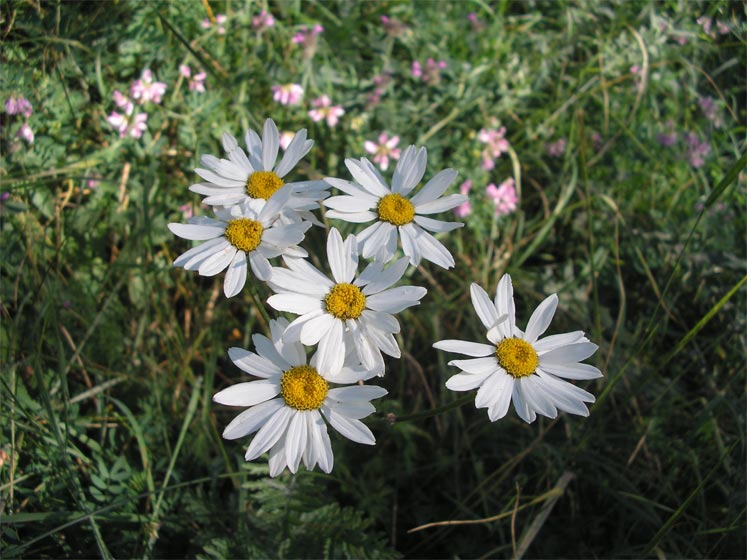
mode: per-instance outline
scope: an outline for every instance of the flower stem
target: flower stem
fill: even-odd
[[[431,417],[450,410],[463,406],[474,399],[473,395],[469,394],[462,397],[442,406],[416,413],[400,416],[399,417],[393,414],[389,414],[389,420],[392,425],[396,422],[416,420]]]
[[[269,327],[270,317],[264,305],[261,301],[254,281],[249,281],[251,282],[247,282],[249,289],[250,295],[256,308],[257,308],[265,323],[265,326]]]

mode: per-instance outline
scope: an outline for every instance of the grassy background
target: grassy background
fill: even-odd
[[[1,225],[0,544],[5,558],[18,557],[625,557],[743,557],[745,553],[745,203],[745,83],[745,12],[741,3],[648,2],[210,2],[213,12],[228,14],[225,36],[199,25],[208,14],[202,2],[2,3],[2,99],[21,93],[33,103],[33,146],[14,137],[23,119],[2,113]],[[363,156],[363,141],[384,131],[429,148],[427,179],[446,166],[474,182],[467,226],[444,239],[458,263],[450,272],[425,264],[407,279],[430,290],[420,306],[401,314],[403,359],[390,361],[382,383],[391,392],[368,422],[378,439],[373,449],[333,436],[335,470],[268,478],[266,462],[243,463],[246,441],[224,442],[219,434],[235,412],[211,403],[214,392],[242,378],[225,353],[267,327],[246,293],[226,301],[221,276],[206,279],[170,266],[187,245],[165,229],[188,202],[200,213],[198,196],[188,192],[201,153],[220,153],[220,133],[256,128],[269,115],[286,131],[306,127],[316,143],[298,177],[347,176],[342,159]],[[478,339],[481,328],[469,304],[468,285],[475,280],[491,292],[503,271],[513,274],[520,326],[543,297],[557,291],[561,300],[551,333],[582,329],[601,347],[592,360],[606,376],[586,385],[599,398],[588,419],[566,415],[525,425],[514,415],[493,424],[470,403],[435,416],[388,423],[386,414],[413,415],[455,401],[443,382],[456,372],[430,344],[444,338]],[[125,91],[147,66],[169,87],[162,104],[148,106],[148,130],[142,139],[120,139],[107,123],[114,89]],[[490,173],[481,169],[477,132],[494,118],[506,127],[512,149]],[[512,176],[521,187],[520,209],[496,220],[483,188]],[[336,129],[310,122],[310,100],[325,93],[348,111]],[[448,62],[438,84],[426,84],[410,77],[411,62],[430,57]],[[300,107],[283,107],[271,101],[271,84],[301,82],[307,93]],[[290,41],[301,24],[325,26],[312,57]],[[177,71],[181,62],[208,71],[206,94],[191,93]],[[711,147],[702,167],[690,166],[683,137],[690,131]],[[730,33],[709,35],[696,21],[702,14],[729,23]],[[257,34],[250,20],[265,7],[277,18],[276,26]],[[430,521],[494,519],[489,521],[408,531]],[[391,77],[378,104],[370,103],[376,74]],[[319,256],[325,234],[317,229],[304,242],[310,253]],[[722,123],[707,118],[697,100],[714,98]],[[406,24],[398,37],[384,32],[382,14]],[[566,152],[551,158],[545,145],[566,138]],[[679,135],[673,147],[662,147],[656,135],[672,130]],[[475,31],[466,18],[475,11],[484,27]],[[329,220],[346,232],[353,226]]]

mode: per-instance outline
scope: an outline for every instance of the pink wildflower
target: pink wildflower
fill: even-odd
[[[486,170],[492,170],[495,166],[495,160],[508,151],[510,146],[509,142],[505,137],[506,130],[504,126],[497,129],[492,128],[488,129],[484,128],[480,130],[477,137],[479,141],[487,145],[482,152],[482,168]]]
[[[306,26],[302,26],[296,33],[292,39],[293,43],[301,45],[304,51],[304,58],[311,59],[316,51],[317,43],[317,36],[324,31],[322,26],[316,23],[311,29]]]
[[[478,18],[477,14],[473,12],[473,13],[468,14],[467,18],[474,32],[478,32],[485,28],[486,24]]]
[[[716,128],[720,128],[723,124],[723,119],[718,109],[718,107],[714,98],[707,96],[697,100],[701,110],[709,121],[713,123]]]
[[[670,147],[676,143],[677,139],[677,134],[674,130],[674,123],[670,120],[665,124],[665,129],[660,132],[655,136],[659,144],[663,147]]]
[[[503,182],[497,187],[492,183],[486,187],[486,195],[491,198],[495,206],[495,212],[497,216],[505,216],[516,210],[518,199],[515,188],[515,183],[513,178],[509,178]]]
[[[121,139],[129,135],[133,138],[140,138],[147,127],[146,123],[148,115],[145,113],[134,114],[134,105],[128,101],[123,114],[113,111],[107,119],[107,120],[118,132]]]
[[[218,34],[225,34],[226,30],[224,25],[227,20],[227,16],[224,14],[217,14],[215,17],[215,21],[217,26],[217,30]],[[212,23],[209,18],[205,18],[201,23],[201,28],[208,29],[212,27]]]
[[[545,146],[546,151],[550,156],[555,157],[560,157],[565,153],[567,144],[567,140],[565,138],[561,138],[556,141],[552,143],[547,143]]]
[[[468,200],[453,209],[454,213],[457,218],[464,218],[472,213],[471,206],[469,200]],[[471,180],[465,180],[460,186],[460,194],[467,196],[471,188],[472,184]]]
[[[424,65],[417,61],[418,60],[413,61],[411,71],[413,77],[431,85],[437,84],[441,81],[440,71],[446,68],[447,64],[445,61],[441,60],[437,62],[432,58],[428,58]]]
[[[693,168],[699,168],[703,166],[705,162],[704,157],[710,153],[711,149],[710,145],[706,142],[701,142],[696,133],[687,133],[685,136],[685,141],[687,148],[686,157]]]
[[[273,85],[271,89],[273,93],[273,100],[283,105],[296,105],[300,103],[303,97],[304,91],[301,85],[289,83],[290,84],[277,85]]]
[[[338,123],[339,119],[345,112],[343,108],[340,105],[332,106],[329,98],[326,94],[312,101],[312,105],[316,108],[309,111],[308,114],[315,123],[325,119],[329,127],[334,127]]]
[[[262,10],[259,15],[252,17],[252,27],[256,30],[260,31],[264,29],[269,28],[274,26],[275,22],[273,15],[266,10]]]
[[[115,90],[112,95],[114,101],[116,106],[121,108],[125,107],[129,104],[132,104],[129,98],[118,90]]]
[[[192,77],[191,68],[187,65],[183,64],[179,66],[179,70],[182,75],[188,79],[189,89],[191,91],[196,91],[199,93],[205,92],[204,84],[206,77],[206,73],[202,72],[197,74]]]
[[[142,73],[141,78],[137,80],[131,85],[130,92],[132,98],[136,100],[141,104],[151,101],[156,104],[160,103],[167,88],[166,84],[162,82],[154,82],[152,73],[149,69],[145,69]]]
[[[6,100],[5,107],[7,113],[11,115],[20,114],[27,118],[31,116],[33,109],[31,103],[25,98],[12,96]]]
[[[24,140],[29,144],[33,144],[34,140],[34,135],[33,131],[28,124],[29,123],[24,123],[17,132],[16,136]]]
[[[386,132],[382,132],[378,138],[378,144],[368,140],[364,142],[364,149],[370,154],[374,154],[373,161],[379,165],[380,169],[385,171],[389,165],[389,157],[397,161],[400,156],[400,149],[396,147],[399,142],[399,136],[396,135],[389,138]]]
[[[728,24],[721,21],[716,21],[716,24],[718,31],[719,34],[724,35],[730,33],[730,28]]]
[[[194,211],[192,205],[189,203],[179,206],[178,210],[182,213],[183,217],[188,219],[193,217],[194,215]]]

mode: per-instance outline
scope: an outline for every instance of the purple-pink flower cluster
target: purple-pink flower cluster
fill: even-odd
[[[260,31],[275,26],[275,20],[271,13],[266,10],[262,10],[259,15],[252,17],[252,26],[255,30]]]
[[[304,91],[303,87],[299,84],[287,83],[289,84],[279,84],[271,86],[271,90],[273,93],[273,100],[283,105],[299,105],[302,99],[303,99]]]
[[[686,157],[688,161],[693,168],[699,168],[703,166],[705,162],[705,157],[710,153],[711,149],[710,145],[705,141],[702,142],[697,134],[693,133],[688,133],[685,135],[686,153]]]
[[[314,108],[307,113],[314,122],[318,122],[325,119],[329,127],[334,127],[338,124],[339,119],[346,111],[339,105],[333,105],[329,97],[326,94],[312,101],[312,105]]]
[[[548,155],[552,157],[560,157],[565,153],[567,145],[567,141],[565,138],[561,138],[553,142],[545,144],[545,149]]]
[[[217,34],[226,34],[225,24],[227,20],[227,16],[224,14],[216,14],[215,17],[215,23],[217,27]],[[205,18],[201,23],[201,27],[204,29],[210,29],[213,24],[209,18]]]
[[[432,58],[428,58],[426,62],[423,64],[416,60],[413,61],[411,71],[413,77],[431,85],[434,85],[439,83],[441,79],[441,71],[447,67],[447,64],[444,60],[436,61]]]
[[[509,141],[505,137],[506,130],[504,126],[497,128],[484,128],[480,130],[477,136],[478,140],[486,146],[482,151],[481,155],[482,159],[482,168],[486,170],[492,170],[495,166],[495,161],[504,153],[508,152],[510,145]],[[494,122],[493,127],[497,126]]]
[[[492,183],[486,187],[486,194],[492,201],[495,207],[495,214],[498,216],[505,216],[515,211],[517,207],[518,199],[515,188],[515,182],[513,178],[508,178],[497,187]]]
[[[160,103],[168,85],[162,82],[153,81],[153,76],[150,69],[145,69],[142,73],[141,78],[134,81],[130,88],[130,96],[141,105],[147,102],[152,102],[156,104]]]
[[[191,68],[185,64],[179,66],[180,74],[185,77],[188,81],[190,91],[195,91],[199,93],[205,92],[205,88],[204,83],[207,77],[205,72],[196,73],[193,77]]]
[[[16,137],[24,140],[29,144],[33,144],[35,135],[28,122],[29,117],[33,114],[33,108],[30,102],[24,96],[10,96],[5,103],[5,110],[8,115],[20,115],[24,117],[24,122],[16,133]]]
[[[317,36],[325,30],[321,25],[317,24],[312,27],[302,26],[292,38],[292,43],[303,46],[304,58],[311,59],[316,51],[317,41]]]
[[[717,29],[719,35],[725,35],[731,32],[728,24],[722,21],[713,19],[712,17],[702,16],[695,21],[702,26],[704,32],[712,38],[716,38],[716,31]],[[716,29],[712,28],[715,22]]]
[[[364,143],[364,149],[370,154],[374,155],[373,159],[374,163],[378,164],[381,170],[385,171],[388,167],[390,158],[395,160],[399,159],[401,150],[396,147],[399,142],[399,136],[395,135],[390,138],[386,132],[381,132],[378,138],[378,143],[367,140]]]

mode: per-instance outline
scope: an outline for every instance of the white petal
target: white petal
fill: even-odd
[[[457,177],[457,172],[452,169],[444,169],[432,178],[416,195],[412,197],[411,202],[415,207],[434,201],[440,197],[448,187]]]
[[[192,240],[209,240],[224,235],[226,227],[189,224],[171,223],[168,226],[169,230],[176,235],[182,238]]]
[[[287,371],[291,366],[279,352],[271,340],[260,334],[254,334],[252,337],[252,341],[256,350],[259,355],[273,363],[283,371]]]
[[[279,133],[277,127],[272,119],[267,118],[264,124],[262,139],[262,166],[265,171],[272,171],[277,157],[279,145]]]
[[[339,321],[328,313],[324,313],[311,319],[305,323],[301,329],[300,339],[303,344],[310,346],[317,344],[331,328],[333,328],[334,324]]]
[[[496,296],[494,301],[496,310],[499,315],[507,315],[507,320],[501,323],[497,327],[503,338],[514,337],[515,321],[515,307],[513,297],[513,289],[510,275],[504,274],[499,281],[496,291]]]
[[[321,410],[323,414],[335,430],[345,437],[358,443],[370,445],[375,445],[375,439],[372,433],[363,423],[358,420],[349,418],[341,414],[334,409],[327,406],[322,406]]]
[[[448,365],[460,368],[464,372],[467,374],[480,374],[494,372],[498,367],[496,356],[490,356],[486,357],[463,360],[453,360],[447,363]]]
[[[584,335],[584,331],[574,331],[574,332],[551,335],[544,338],[533,343],[533,346],[536,352],[540,355],[554,349],[576,343],[581,342],[588,342],[588,339]]]
[[[224,389],[213,396],[213,400],[220,404],[231,406],[252,406],[267,401],[276,397],[280,391],[280,386],[278,381],[262,380],[240,383]]]
[[[433,201],[415,205],[415,210],[417,214],[431,214],[443,212],[451,209],[462,204],[468,200],[467,196],[459,194],[453,194]]]
[[[199,274],[205,276],[213,276],[219,273],[229,266],[237,252],[237,249],[231,245],[219,252],[215,253],[201,264],[198,270]]]
[[[318,411],[313,411],[310,416],[309,425],[309,432],[312,437],[315,448],[317,460],[322,471],[328,473],[332,470],[334,461],[326,425]],[[313,430],[310,426],[313,421]]]
[[[328,406],[344,416],[357,420],[364,418],[376,411],[375,407],[370,402],[358,400],[360,401],[336,402],[328,402]]]
[[[553,317],[558,304],[558,298],[555,293],[543,300],[532,314],[529,320],[526,330],[524,340],[530,343],[534,343],[547,329]]]
[[[377,202],[377,199],[371,195],[357,196],[356,197],[343,195],[344,196],[336,196],[328,198],[323,203],[325,207],[347,213],[354,213],[367,211],[376,206]]]
[[[569,364],[581,361],[588,358],[598,349],[597,345],[590,342],[574,343],[564,347],[557,348],[544,354],[540,358],[540,365],[551,364]]]
[[[236,366],[245,372],[258,377],[266,378],[280,375],[284,372],[278,365],[266,358],[244,349],[236,347],[231,347],[228,351],[229,357]]]
[[[245,454],[245,460],[250,461],[257,458],[272,447],[286,431],[289,422],[295,410],[283,405],[274,415],[270,417],[259,431],[252,441]]]
[[[413,286],[400,286],[366,297],[366,306],[371,309],[378,311],[390,313],[398,313],[407,308],[419,304],[419,300],[426,295],[427,291],[425,288]]]
[[[324,376],[328,375],[333,376],[342,368],[345,355],[345,350],[343,342],[343,333],[344,327],[342,321],[333,319],[320,339],[316,357],[320,370]],[[302,329],[302,342],[304,333]]]
[[[310,150],[313,146],[313,141],[306,142],[307,132],[305,128],[297,132],[286,150],[281,161],[276,170],[276,174],[281,178],[285,177]]]
[[[399,160],[394,172],[392,184],[392,191],[406,197],[411,191],[421,180],[425,171],[427,158],[427,150],[423,147],[417,149],[413,146],[409,146]]]
[[[478,408],[485,408],[490,407],[499,395],[498,390],[502,384],[502,379],[508,374],[504,374],[501,370],[489,376],[478,390],[475,401],[475,406]]]
[[[226,132],[222,132],[222,142],[225,153],[229,153],[238,148],[238,143],[235,137],[230,134]]]
[[[356,212],[341,212],[334,210],[329,210],[325,213],[327,217],[331,218],[344,220],[351,223],[365,223],[377,218],[376,214],[370,211]]]
[[[448,339],[434,343],[432,347],[444,351],[458,353],[475,357],[485,357],[495,353],[495,346],[472,342]]]
[[[253,251],[249,256],[249,262],[254,276],[259,279],[266,282],[270,280],[272,272],[272,268],[268,260],[258,251]]]
[[[423,216],[416,216],[414,218],[414,222],[416,223],[426,230],[437,233],[449,232],[464,226],[464,224],[460,222],[450,222],[428,218]]]
[[[286,452],[285,448],[287,432],[270,448],[268,464],[269,466],[269,473],[271,477],[275,477],[281,474],[287,465]]]
[[[287,464],[289,469],[292,473],[296,473],[307,444],[307,424],[304,411],[296,411],[289,424],[286,435],[285,446]]]
[[[501,386],[497,389],[498,395],[493,401],[489,408],[488,413],[490,420],[494,422],[504,417],[507,412],[512,399],[513,387],[515,381],[513,377],[509,375],[505,375]]]
[[[398,321],[392,314],[367,309],[363,311],[361,317],[367,326],[374,329],[389,333],[396,333],[400,332],[400,326]]]
[[[407,269],[408,263],[408,258],[401,258],[382,270],[382,263],[370,263],[359,276],[357,285],[364,285],[362,292],[367,296],[381,292],[387,289],[401,279]]]
[[[368,193],[377,197],[381,198],[391,193],[389,189],[383,184],[375,174],[370,173],[370,170],[360,162],[353,159],[346,159],[345,164],[356,182],[362,186]]]
[[[275,399],[247,409],[233,419],[226,427],[223,432],[223,438],[231,440],[237,439],[252,433],[261,427],[269,417],[276,413],[284,404],[283,399]]]
[[[409,257],[410,264],[414,266],[418,266],[422,257],[422,255],[417,241],[418,231],[423,231],[418,228],[417,230],[414,224],[410,223],[400,227],[399,230],[401,238],[403,253]]]
[[[263,150],[262,141],[257,133],[253,129],[248,129],[245,135],[245,142],[247,146],[247,154],[252,166],[256,170],[264,170],[261,159],[262,152]]]
[[[350,283],[353,279],[357,270],[358,262],[358,251],[357,242],[354,236],[350,235],[343,244],[342,236],[336,228],[332,228],[329,233],[327,241],[327,253],[330,267],[333,277],[337,283]]]
[[[467,391],[472,390],[478,387],[491,375],[492,371],[487,371],[480,374],[457,374],[448,379],[445,384],[447,388],[453,391]]]
[[[346,323],[355,346],[358,357],[363,366],[368,370],[375,371],[377,375],[383,375],[384,371],[384,365],[383,358],[380,351],[368,337],[366,332],[358,322],[353,320],[348,320]]]
[[[300,274],[293,271],[277,267],[272,267],[270,282],[279,288],[284,291],[303,294],[319,298],[323,298],[327,294],[334,284],[317,272],[317,275],[311,276]],[[305,259],[297,259],[302,262]],[[322,278],[326,282],[321,282]]]
[[[516,382],[522,384],[523,393],[529,407],[546,417],[553,418],[557,417],[557,410],[547,392],[546,385],[542,383],[539,377],[535,375],[521,378]]]
[[[218,186],[227,187],[234,187],[245,188],[245,182],[240,180],[226,178],[210,170],[200,168],[196,168],[195,171],[198,175],[206,181]]]
[[[521,419],[528,423],[532,423],[536,418],[536,413],[529,407],[524,395],[521,382],[520,383],[515,380],[513,384],[512,400],[517,413]]]
[[[569,379],[585,380],[598,378],[603,376],[602,372],[596,367],[592,365],[583,363],[555,364],[545,364],[541,363],[540,365],[543,370],[553,375]]]
[[[371,385],[353,385],[351,386],[334,388],[329,390],[327,398],[337,403],[348,401],[368,401],[380,398],[388,394],[388,391],[382,387]]]
[[[221,251],[231,244],[223,237],[208,241],[190,249],[178,257],[174,262],[174,266],[183,267],[188,270],[194,270],[198,269],[200,264],[215,252]]]
[[[493,303],[483,288],[473,282],[470,287],[471,300],[474,308],[480,320],[486,329],[490,329],[495,326],[499,319],[499,315]]]
[[[246,280],[247,272],[246,254],[242,251],[237,251],[227,270],[224,282],[224,293],[227,298],[235,296],[243,289]]]
[[[423,258],[433,263],[446,269],[452,268],[455,264],[452,256],[445,246],[429,233],[415,225],[413,227],[417,233],[416,241]]]
[[[361,253],[364,258],[368,259],[377,254],[377,253],[382,247],[386,247],[390,236],[393,231],[396,231],[395,226],[386,222],[379,222],[379,227],[372,230],[371,234],[362,241],[359,235],[358,240],[361,244]],[[386,262],[386,259],[376,259],[381,261]]]
[[[301,315],[312,311],[324,309],[322,301],[315,297],[302,294],[287,293],[273,295],[268,298],[267,303],[276,310],[280,311],[284,311]]]

